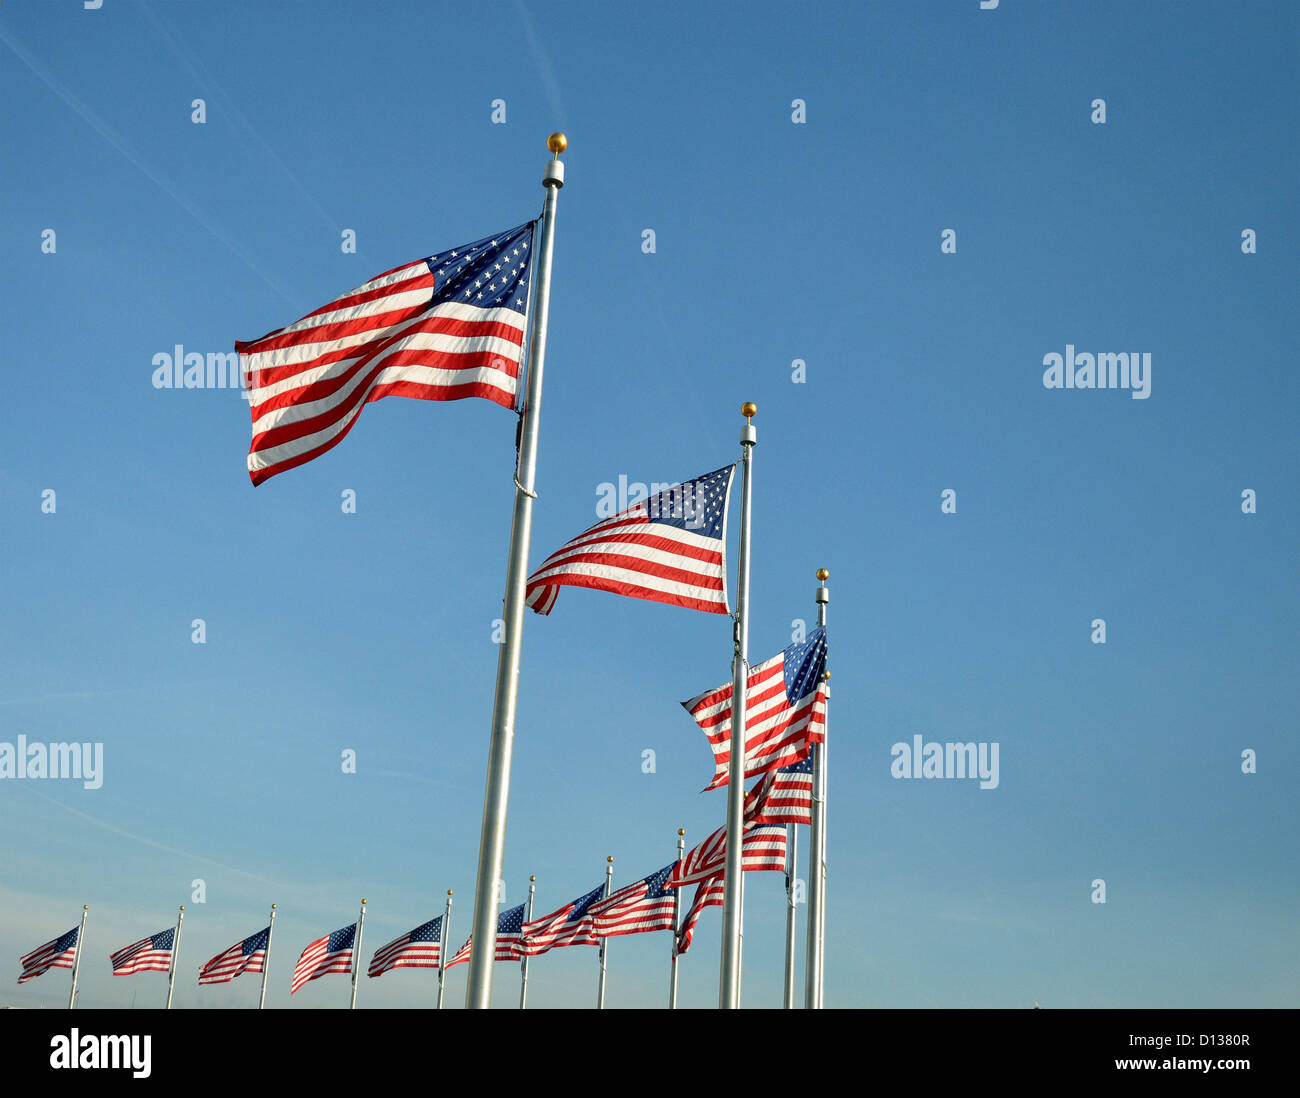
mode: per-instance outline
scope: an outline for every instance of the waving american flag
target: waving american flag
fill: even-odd
[[[494,961],[522,960],[521,939],[525,906],[521,905],[498,914]],[[472,947],[472,934],[445,967],[449,968],[469,961]]]
[[[551,914],[523,924],[520,951],[523,955],[535,956],[554,948],[577,945],[600,945],[599,937],[595,935],[590,909],[604,894],[604,883],[590,892],[565,905]]]
[[[440,915],[377,950],[373,957],[368,970],[368,977],[376,977],[391,969],[407,967],[439,968],[442,947],[443,919]]]
[[[269,926],[231,947],[202,965],[198,981],[200,985],[227,982],[246,972],[261,973],[264,968],[270,937]]]
[[[133,943],[110,955],[113,975],[127,975],[145,971],[169,971],[171,963],[175,928],[170,928]]]
[[[42,974],[52,968],[73,968],[80,926],[46,943],[20,958],[21,969],[18,983],[21,984]]]
[[[526,604],[540,614],[550,614],[562,585],[578,586],[715,613],[728,614],[725,557],[727,504],[736,466],[732,465],[664,490],[589,528],[548,557],[527,582]]]

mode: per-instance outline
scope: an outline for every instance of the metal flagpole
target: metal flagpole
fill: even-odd
[[[263,963],[263,974],[258,1009],[263,1010],[269,970],[269,962],[271,951],[271,942],[277,906],[274,902],[271,906],[270,922],[268,929],[268,938],[266,952]]]
[[[740,942],[743,919],[742,859],[745,752],[745,715],[748,666],[748,617],[752,483],[751,472],[753,448],[756,442],[756,433],[751,421],[757,410],[755,403],[747,402],[741,408],[746,422],[741,434],[743,479],[736,610],[733,631],[733,691],[729,775],[728,807],[719,1005],[720,1009],[734,1009],[740,1006]]]
[[[173,998],[174,980],[178,964],[179,945],[181,934],[185,905],[180,905],[174,939],[169,977],[168,991],[165,1009],[170,1010]]]
[[[797,833],[796,825],[787,822],[786,828],[787,850],[786,884],[787,900],[786,927],[786,947],[783,1008],[792,1009],[794,1005],[794,990],[796,951],[796,887],[798,863],[797,852]]]
[[[808,905],[808,928],[805,983],[805,1008],[820,1010],[823,1006],[824,962],[824,930],[827,772],[826,743],[812,746],[813,783],[810,837]],[[825,627],[829,595],[825,582],[829,577],[829,570],[822,568],[816,573],[820,584],[815,593],[819,627]],[[827,684],[827,726],[828,722],[830,672],[823,673]]]
[[[676,1009],[677,1001],[678,977],[678,966],[679,960],[677,944],[681,926],[681,896],[683,889],[679,887],[675,891],[673,922],[673,940],[671,956],[669,1009]],[[684,841],[685,829],[678,829],[677,848],[677,861],[679,866],[684,859]]]
[[[445,910],[441,926],[441,936],[439,948],[439,964],[437,1009],[442,1009],[444,995],[446,958],[446,945],[448,941],[453,899],[453,890],[448,889]]]
[[[356,925],[356,929],[353,953],[351,993],[350,1009],[355,1009],[356,1004],[359,968],[361,960],[361,950],[364,921],[367,900],[363,898],[361,902],[360,914]]]
[[[564,182],[564,167],[558,156],[568,146],[565,134],[553,133],[546,143],[554,155],[543,175],[546,196],[538,238],[534,238],[533,313],[530,322],[527,383],[521,414],[515,500],[503,614],[504,636],[499,655],[478,866],[472,934],[476,945],[470,953],[466,1007],[484,1009],[490,1006],[492,964],[495,954],[497,910],[497,882],[501,879],[515,721],[532,513],[549,305],[550,277],[557,195]]]
[[[526,1009],[526,1001],[528,978],[529,958],[526,953],[521,960],[521,982],[520,1009]],[[530,876],[530,881],[525,923],[532,921],[536,876]]]
[[[68,1008],[71,1009],[74,1005],[79,967],[80,956],[84,937],[84,932],[88,911],[88,905],[83,905],[83,915],[77,936],[74,954],[74,964],[72,969],[71,988]]]
[[[607,961],[608,938],[602,936],[600,940],[599,955],[599,981],[598,986],[597,1009],[603,1009],[605,997]],[[608,856],[607,861],[604,897],[608,898],[611,894],[614,856]]]

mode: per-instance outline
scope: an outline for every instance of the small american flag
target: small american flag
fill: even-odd
[[[234,344],[241,356],[251,409],[253,435],[247,466],[253,485],[313,459],[336,445],[349,431],[366,403],[391,395],[438,401],[481,397],[511,409],[515,405],[527,309],[530,250],[535,222],[529,222],[505,233],[389,270],[290,325],[255,340]]]
[[[604,888],[603,884],[549,915],[525,924],[522,933],[521,953],[528,956],[539,955],[553,948],[577,945],[599,945],[599,937],[595,936],[589,909],[603,897]]]
[[[811,825],[813,778],[812,758],[810,754],[802,760],[789,766],[768,772],[750,794],[756,803],[753,819],[757,822],[772,824],[800,824]]]
[[[780,654],[748,670],[745,713],[745,778],[793,763],[806,756],[812,743],[824,742],[826,702],[824,679],[826,636],[824,627],[817,627],[803,643],[791,645]],[[729,774],[733,684],[729,683],[682,703],[705,733],[715,758],[715,774],[706,791],[728,784]]]
[[[786,831],[784,825],[747,823],[743,834],[741,857],[742,871],[784,871],[786,860]],[[675,864],[668,884],[668,888],[676,888],[699,882],[724,871],[726,862],[726,826],[715,832],[687,854],[681,863]]]
[[[520,960],[523,955],[520,948],[525,906],[522,904],[499,914],[497,922],[496,946],[494,960],[499,961]],[[449,967],[469,961],[472,943],[472,934],[445,967]]]
[[[376,977],[391,969],[404,967],[439,968],[442,940],[442,916],[438,916],[377,950],[373,957],[368,970],[369,977]]]
[[[330,973],[347,974],[351,971],[356,925],[352,924],[313,941],[304,950],[295,967],[291,985],[291,995],[308,982]]]
[[[689,949],[695,927],[704,909],[710,906],[724,906],[725,896],[724,880],[722,874],[702,880],[698,885],[691,905],[684,919],[676,940],[676,951],[678,955],[684,954]]]
[[[610,937],[629,934],[672,929],[675,901],[674,894],[664,887],[677,863],[673,862],[644,878],[615,892],[589,909],[597,937]]]
[[[200,985],[227,982],[246,972],[253,973],[263,973],[270,936],[270,926],[237,943],[202,966],[198,981]]]
[[[51,968],[73,968],[80,926],[47,943],[20,958],[21,971],[17,982],[21,984],[42,974]]]
[[[526,603],[538,613],[549,614],[563,585],[579,586],[709,612],[728,614],[725,559],[727,503],[735,469],[733,465],[672,487],[594,525],[547,558],[527,582]]]
[[[110,955],[113,975],[127,975],[145,971],[169,971],[171,963],[175,928],[170,928],[131,944]]]

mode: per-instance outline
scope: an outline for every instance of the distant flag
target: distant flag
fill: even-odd
[[[330,973],[349,974],[351,969],[356,928],[355,923],[310,942],[304,950],[295,967],[291,984],[291,995],[308,982]]]
[[[22,984],[42,974],[52,968],[72,969],[74,964],[77,942],[80,926],[46,943],[20,958],[21,969],[18,983]]]
[[[689,950],[695,927],[704,909],[710,906],[723,906],[725,889],[723,875],[719,874],[701,881],[698,885],[691,905],[685,917],[681,928],[678,933],[676,951],[679,956]]]
[[[756,803],[754,822],[772,824],[811,824],[813,773],[811,753],[800,761],[765,774],[750,795]]]
[[[498,235],[394,268],[321,307],[295,323],[254,340],[234,344],[242,359],[254,430],[247,466],[253,485],[313,459],[336,445],[351,429],[365,403],[393,395],[439,401],[481,397],[511,409],[515,407],[527,309],[530,252],[535,222],[530,222]]]
[[[237,943],[202,966],[198,981],[200,985],[229,982],[243,973],[263,973],[270,936],[270,926]]]
[[[754,824],[747,824],[742,842],[742,871],[785,871],[787,843],[785,825]],[[687,854],[683,861],[674,865],[668,884],[668,888],[677,888],[705,880],[712,876],[722,874],[726,863],[726,826],[715,832]]]
[[[732,465],[662,491],[595,525],[553,553],[527,581],[526,603],[538,613],[549,614],[563,585],[579,586],[714,613],[728,614],[725,559],[727,503],[736,466]]]
[[[127,975],[145,971],[169,971],[176,928],[169,928],[125,947],[109,956],[114,976]]]
[[[391,969],[406,967],[439,968],[443,916],[438,916],[377,950],[373,957],[368,970],[368,977],[376,977]]]
[[[529,922],[523,925],[520,952],[528,956],[539,955],[553,948],[577,945],[600,945],[600,938],[594,934],[589,908],[603,897],[604,888],[603,884],[547,916]]]
[[[497,920],[496,935],[495,961],[521,960],[523,956],[520,940],[524,919],[525,905],[521,905],[500,913]],[[471,953],[472,935],[447,964],[447,968],[468,961]]]
[[[676,865],[675,861],[646,877],[613,893],[590,908],[594,932],[600,937],[611,937],[629,934],[673,929],[674,909],[674,893],[665,889],[666,882]]]
[[[826,655],[826,631],[819,626],[801,643],[791,645],[776,656],[748,670],[745,722],[745,778],[797,762],[808,754],[812,744],[824,741],[826,696],[823,677]],[[715,758],[715,775],[705,791],[727,785],[730,756],[732,683],[728,683],[682,704],[705,732]]]

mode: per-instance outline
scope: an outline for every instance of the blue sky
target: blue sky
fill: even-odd
[[[864,6],[368,3],[7,2],[0,13],[0,140],[8,152],[0,209],[8,394],[0,452],[0,740],[103,742],[104,784],[0,782],[0,955],[16,958],[90,914],[79,1001],[88,1006],[162,1005],[165,976],[110,977],[106,954],[186,914],[177,1007],[255,1006],[256,977],[200,991],[199,963],[278,916],[268,1005],[287,1007],[292,959],[369,900],[364,953],[433,916],[454,888],[456,945],[470,924],[512,495],[513,416],[488,402],[379,401],[331,453],[252,489],[246,473],[248,404],[230,390],[155,390],[152,357],[175,347],[213,353],[286,324],[382,271],[536,217],[549,131],[570,136],[559,208],[532,562],[593,522],[601,482],[689,479],[736,458],[742,400],[757,401],[751,650],[756,661],[789,644],[794,619],[814,619],[815,569],[832,570],[827,1006],[1297,1006],[1295,432],[1297,10],[1284,4],[879,2]],[[521,903],[534,873],[542,913],[596,886],[612,853],[619,886],[670,861],[678,826],[697,842],[722,822],[726,793],[699,794],[712,770],[705,741],[678,703],[729,677],[730,627],[723,617],[570,589],[550,617],[527,620],[506,856],[507,903]],[[785,920],[781,875],[749,875],[744,1003],[779,1005]],[[891,778],[891,745],[913,738],[1000,744],[1000,784]],[[1151,394],[1043,387],[1043,359],[1067,349],[1151,354]],[[664,1004],[670,937],[651,933],[611,944],[609,1006]],[[530,1006],[587,1006],[595,1000],[596,951],[573,947],[532,965]],[[719,913],[708,912],[682,968],[683,1005],[716,1003]],[[430,1005],[432,973],[402,971],[362,984],[360,1007]],[[27,1007],[66,1004],[66,974],[48,974],[0,998]],[[322,978],[293,996],[294,1007],[346,1006],[346,979]],[[516,972],[495,966],[496,1005],[515,1002]],[[448,1005],[463,1002],[465,967],[448,974]]]

